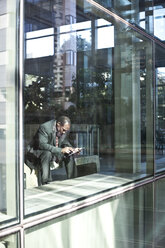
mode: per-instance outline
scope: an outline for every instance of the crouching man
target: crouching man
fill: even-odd
[[[32,141],[28,146],[27,150],[25,154],[25,162],[31,169],[36,168],[40,171],[39,185],[47,184],[47,183],[52,181],[50,166],[52,164],[64,164],[65,166],[67,177],[68,179],[73,178],[77,176],[77,170],[75,165],[73,156],[69,156],[70,153],[79,151],[79,148],[73,148],[68,139],[68,135],[71,126],[71,122],[69,118],[65,116],[61,116],[56,120],[51,120],[40,125]]]

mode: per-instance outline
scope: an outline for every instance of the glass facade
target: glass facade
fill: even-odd
[[[151,184],[132,191],[115,200],[111,197],[125,191],[165,176],[165,159],[164,155],[165,143],[165,23],[164,15],[165,5],[164,0],[131,0],[96,0],[47,0],[1,0],[0,6],[0,127],[0,230],[0,247],[23,247],[38,246],[35,240],[36,234],[49,232],[51,238],[38,245],[50,247],[56,242],[62,247],[66,247],[69,241],[72,248],[77,245],[74,235],[69,236],[77,227],[76,221],[80,221],[82,230],[86,223],[84,218],[94,218],[88,228],[99,227],[91,235],[87,237],[88,247],[108,247],[109,239],[107,231],[108,225],[103,216],[104,208],[110,216],[109,220],[112,233],[113,247],[121,247],[117,240],[123,230],[113,223],[120,210],[118,206],[120,201],[124,204],[126,197],[131,204],[137,204],[138,211],[131,209],[131,219],[125,231],[129,233],[130,227],[137,223],[132,230],[131,237],[132,243],[142,238],[143,242],[153,243],[152,237],[148,237],[148,230],[143,220],[151,218],[153,230],[155,223],[146,209],[151,202],[151,208],[155,207],[153,197],[149,203],[147,192],[155,192],[155,185]],[[47,145],[55,146],[49,139],[46,130],[41,129],[41,125],[57,120],[62,115],[69,117],[71,121],[71,128],[68,134],[70,146],[83,148],[80,153],[74,157],[74,165],[77,173],[75,177],[68,177],[69,170],[67,166],[61,166],[56,169],[48,166],[51,182],[45,185],[41,183],[45,170],[42,165],[42,157],[38,149],[33,148],[32,153],[29,148],[38,129],[43,135]],[[128,212],[122,217],[117,220],[119,224],[127,221]],[[97,245],[92,242],[92,237],[97,236],[96,231],[100,233]],[[25,161],[30,150],[31,158],[32,167]],[[61,235],[57,237],[53,235],[55,231]],[[71,225],[71,232],[67,231]],[[12,230],[7,231],[10,225]],[[108,198],[107,202],[101,201]],[[86,207],[84,212],[81,207]],[[37,159],[32,156],[37,155]],[[66,239],[61,238],[65,235]]]
[[[116,16],[112,16],[110,11],[106,13],[101,5],[87,1],[64,1],[54,5],[52,1],[45,3],[38,1],[32,4],[25,0],[25,67],[24,106],[25,146],[29,143],[40,124],[63,115],[68,115],[72,123],[70,136],[72,143],[75,147],[84,147],[81,157],[87,157],[98,156],[100,163],[99,173],[106,175],[127,175],[135,180],[144,177],[153,175],[154,165],[154,154],[153,135],[154,129],[153,108],[154,104],[153,99],[153,47],[152,40],[138,30],[133,29],[131,25],[122,22]],[[54,182],[58,173],[56,169],[52,174]],[[66,176],[65,170],[61,178],[62,180]],[[39,15],[37,19],[32,16]]]
[[[18,19],[16,7],[17,1],[1,1],[0,4],[0,76],[0,143],[0,225],[4,223],[5,225],[18,218],[18,194],[17,194],[19,182],[17,165],[18,159],[18,115],[18,96],[17,67],[17,45],[18,47],[17,40],[18,35],[17,26],[17,19]]]

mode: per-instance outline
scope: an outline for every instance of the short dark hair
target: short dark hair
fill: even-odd
[[[67,122],[70,126],[71,125],[71,121],[70,121],[69,117],[65,116],[61,116],[57,119],[57,123],[58,121],[63,127]]]

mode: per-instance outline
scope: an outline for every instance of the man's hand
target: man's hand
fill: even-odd
[[[81,152],[82,148],[74,148],[74,152],[79,154]]]
[[[61,151],[63,152],[61,153],[68,154],[74,150],[74,148],[70,147],[65,147],[64,149],[63,147]]]

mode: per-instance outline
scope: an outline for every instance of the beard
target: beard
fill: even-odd
[[[57,134],[58,139],[59,138],[63,135],[59,132],[61,131],[57,131],[56,136]]]

